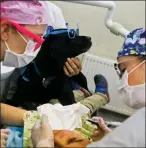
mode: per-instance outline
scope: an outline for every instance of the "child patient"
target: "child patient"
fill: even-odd
[[[95,111],[99,109],[109,102],[108,85],[106,79],[101,75],[96,75],[94,78],[95,86],[96,86],[95,90],[95,94],[89,96],[89,92],[88,92],[82,88],[81,89],[78,85],[78,88],[76,87],[77,90],[74,90],[74,93],[77,101],[84,105],[88,108],[90,109],[90,115],[92,115]],[[6,110],[3,110],[4,113],[3,114],[2,120],[4,121],[3,124],[12,126],[16,125],[17,126],[23,126],[25,117],[27,112],[28,111],[17,108],[12,107],[7,105],[7,110],[9,110],[9,112],[6,112]],[[8,140],[7,147],[9,147],[13,145],[16,147],[17,145],[20,146],[22,145],[23,137],[23,132],[22,128],[16,127],[9,127],[11,136],[9,135]],[[21,137],[17,138],[15,136],[16,136],[15,132]],[[2,104],[2,109],[4,108],[5,104]],[[53,99],[52,102],[54,104],[56,103]],[[17,139],[14,144],[14,138],[15,140]],[[8,136],[8,133],[6,133],[7,134]],[[12,109],[12,113],[11,111]],[[12,137],[13,135],[13,139]],[[20,114],[17,114],[18,113]],[[8,121],[10,122],[7,122]]]

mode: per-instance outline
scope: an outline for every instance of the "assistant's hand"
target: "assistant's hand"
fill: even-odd
[[[78,75],[79,73],[82,69],[81,63],[79,58],[75,57],[77,58],[70,58],[72,59],[68,58],[66,63],[65,64],[64,68],[64,72],[66,76],[71,77],[75,75]]]
[[[52,130],[49,124],[49,123],[48,119],[46,115],[43,115],[40,120],[37,121],[37,122],[32,129],[31,133],[32,141],[34,147],[54,147],[54,135]]]
[[[97,141],[102,139],[105,135],[112,131],[112,130],[107,127],[104,121],[101,117],[94,117],[91,119],[97,122],[98,122],[99,127],[98,128],[95,132],[93,138],[92,137],[93,141]]]
[[[58,148],[73,147],[73,148],[78,147],[82,147],[82,148],[87,146],[89,143],[90,142],[88,138],[85,138],[81,136],[80,135],[75,133],[75,132],[67,130],[58,130],[54,131],[54,133],[55,144]]]
[[[7,143],[8,133],[9,135],[10,131],[9,129],[1,129],[0,132],[0,146],[1,148],[5,148]]]

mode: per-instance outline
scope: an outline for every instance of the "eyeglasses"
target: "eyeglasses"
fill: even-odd
[[[117,74],[119,78],[120,79],[121,79],[126,69],[125,67],[122,71],[120,67],[120,65],[122,63],[114,63],[114,67]]]
[[[34,50],[34,51],[40,47],[44,41],[44,39],[37,35],[31,32],[20,25],[16,23],[15,22],[10,20],[4,19],[1,18],[2,21],[8,21],[10,24],[11,25],[16,28],[19,32],[26,35],[31,38],[36,42],[37,42],[36,46]]]
[[[142,57],[137,57],[139,58],[135,58],[130,60],[126,60],[119,63],[114,63],[114,67],[117,74],[119,78],[120,79],[121,79],[126,69],[127,68],[121,69],[120,64],[130,61],[138,60],[139,59],[144,58]]]

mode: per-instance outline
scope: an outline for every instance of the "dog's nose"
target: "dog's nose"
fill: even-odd
[[[89,41],[90,40],[91,42],[91,37],[87,36],[89,37],[87,37]]]

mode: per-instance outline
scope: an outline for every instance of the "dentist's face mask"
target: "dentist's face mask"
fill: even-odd
[[[27,30],[23,27],[11,21],[9,21],[17,30],[18,33],[26,43],[26,47],[23,54],[19,54],[15,53],[10,49],[8,44],[7,43],[6,41],[5,44],[7,48],[5,52],[5,55],[3,63],[4,66],[7,66],[19,68],[27,65],[32,61],[33,61],[40,49],[41,44],[43,43],[43,39]],[[27,41],[21,33],[22,33],[30,37],[31,39]]]
[[[137,109],[141,108],[145,106],[145,84],[146,83],[132,86],[129,86],[128,81],[128,75],[129,75],[136,69],[141,65],[146,62],[144,61],[142,62],[132,70],[128,73],[126,69],[124,73],[125,74],[123,74],[121,79],[120,80],[120,84],[119,88],[118,88],[121,95],[124,100],[125,104],[130,107],[136,109]]]

